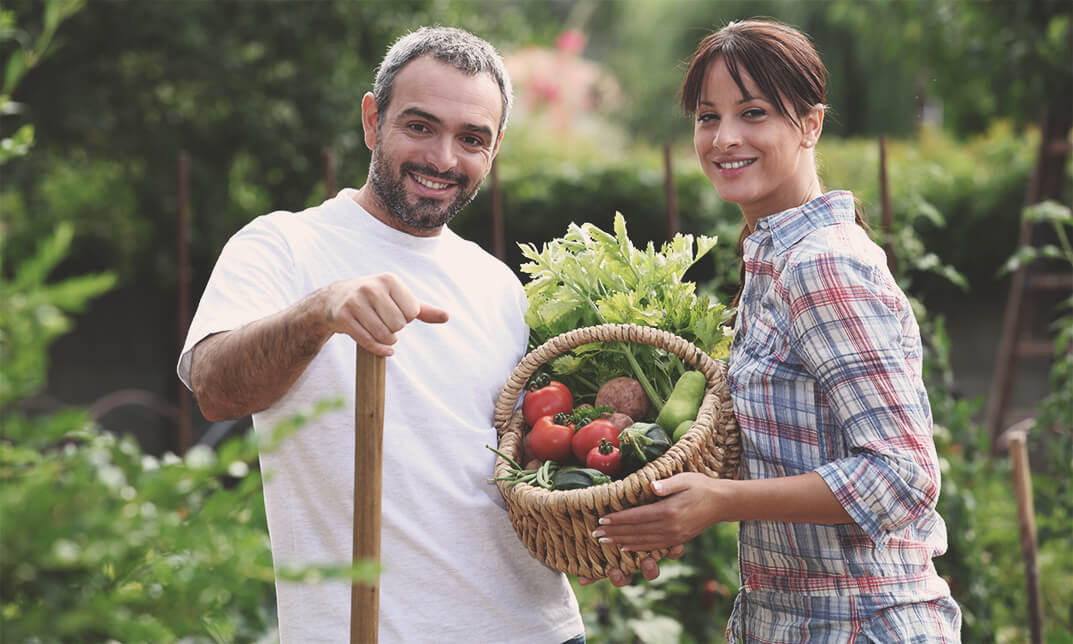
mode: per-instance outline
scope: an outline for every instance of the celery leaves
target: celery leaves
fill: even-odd
[[[569,225],[564,236],[546,243],[540,251],[533,244],[518,244],[526,260],[520,270],[531,278],[525,287],[530,304],[525,318],[531,330],[531,344],[535,347],[557,335],[580,327],[614,323],[629,323],[663,329],[689,340],[717,359],[727,358],[732,334],[725,324],[733,312],[707,295],[696,295],[696,284],[682,280],[687,270],[710,251],[717,241],[715,236],[680,234],[657,250],[651,242],[643,250],[634,246],[628,236],[624,216],[616,212],[613,235],[589,223]],[[580,347],[552,361],[549,366],[581,399],[594,396],[599,384],[622,374],[639,379],[658,410],[683,369],[680,359],[654,347],[619,343],[602,343]]]

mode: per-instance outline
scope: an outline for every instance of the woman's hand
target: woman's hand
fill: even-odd
[[[698,535],[714,523],[729,520],[726,501],[729,482],[696,473],[681,473],[664,480],[652,482],[652,489],[662,500],[606,515],[600,519],[600,526],[593,534],[601,543],[619,545],[623,551],[641,551],[662,549],[681,545]]]
[[[647,580],[651,581],[657,578],[660,573],[657,560],[651,557],[646,557],[641,564],[641,571],[643,575]],[[632,575],[628,575],[618,568],[613,568],[608,572],[607,579],[615,586],[620,587],[628,585],[632,580]],[[685,549],[683,545],[673,547],[667,557],[671,559],[677,559],[684,555]],[[579,576],[577,581],[583,586],[595,583],[598,579]]]

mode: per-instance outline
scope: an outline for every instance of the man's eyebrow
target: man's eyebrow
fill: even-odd
[[[413,107],[409,107],[400,112],[400,117],[411,116],[415,116],[439,125],[443,124],[443,120],[434,115],[419,108]],[[490,127],[482,125],[470,124],[466,124],[461,127],[467,131],[482,135],[489,140],[493,139],[494,134]]]

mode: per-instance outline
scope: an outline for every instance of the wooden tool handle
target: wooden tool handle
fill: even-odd
[[[371,353],[358,345],[356,366],[354,484],[353,543],[353,561],[369,560],[378,562],[380,553],[382,474],[382,451],[385,386],[385,358]],[[376,581],[372,583],[353,583],[351,590],[351,644],[376,644],[378,634],[379,585]]]

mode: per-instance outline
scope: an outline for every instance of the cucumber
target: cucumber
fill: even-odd
[[[563,490],[580,489],[606,483],[610,483],[612,479],[605,474],[597,470],[591,468],[571,467],[565,467],[558,470],[553,477],[553,486],[555,490]]]

